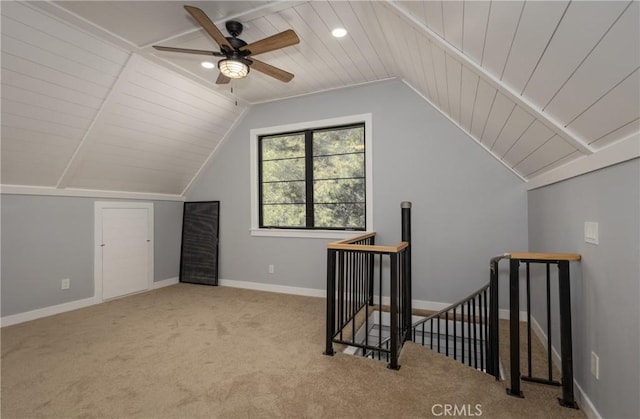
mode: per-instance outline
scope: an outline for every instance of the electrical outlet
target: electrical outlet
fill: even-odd
[[[275,272],[275,268],[273,264],[270,264],[268,268],[268,272],[271,274],[273,274]]]
[[[594,353],[596,352],[591,352],[591,374],[597,379],[599,379],[599,357]]]
[[[70,287],[70,280],[69,278],[65,278],[61,280],[61,289],[64,290],[69,289]]]

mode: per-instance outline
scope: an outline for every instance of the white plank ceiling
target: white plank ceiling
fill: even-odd
[[[310,1],[195,1],[220,28],[232,17],[246,26],[240,37],[249,43],[290,28],[301,38],[298,45],[260,55],[261,60],[296,74],[294,79],[286,84],[256,72],[230,86],[216,86],[217,71],[201,68],[202,56],[155,51],[151,45],[220,50],[183,9],[182,3],[171,1],[120,2],[84,1],[54,2],[1,2],[2,58],[2,105],[1,180],[3,185],[163,194],[180,197],[242,114],[253,104],[393,78],[402,80],[510,169],[526,181],[579,157],[595,153],[640,132],[640,3],[636,1]],[[346,38],[334,39],[329,32],[338,25],[349,30]]]

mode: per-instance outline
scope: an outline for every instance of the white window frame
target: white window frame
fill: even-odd
[[[372,137],[372,114],[369,113],[291,124],[252,129],[250,131],[250,149],[251,215],[251,226],[250,231],[252,236],[281,237],[336,239],[341,239],[355,236],[365,232],[350,230],[326,230],[259,228],[259,196],[258,173],[259,158],[258,153],[258,142],[260,136],[276,134],[286,132],[298,131],[361,123],[365,123],[365,156],[366,196],[366,221],[367,231],[373,231],[373,202]]]

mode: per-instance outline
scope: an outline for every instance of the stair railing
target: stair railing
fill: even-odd
[[[398,359],[401,348],[409,334],[411,321],[410,284],[407,275],[409,270],[408,259],[408,242],[402,242],[393,246],[385,246],[375,245],[375,233],[369,233],[349,239],[327,244],[327,294],[326,347],[324,353],[329,356],[334,354],[333,343],[359,348],[363,354],[373,351],[385,355],[390,369],[399,369]],[[370,313],[376,310],[380,313],[386,310],[387,305],[390,312],[390,340],[384,343],[382,336],[372,342],[367,335],[362,343],[356,339],[356,332],[363,324],[368,331]],[[383,295],[388,292],[388,297]]]
[[[491,340],[492,335],[491,331],[492,325],[497,325],[498,319],[497,305],[492,304],[491,297],[492,283],[491,281],[465,298],[449,306],[414,323],[412,327],[411,337],[414,342],[459,361],[469,366],[486,372],[499,379],[499,373],[497,347]]]
[[[581,254],[561,253],[506,253],[502,258],[509,259],[509,303],[510,319],[509,323],[510,357],[510,380],[511,386],[507,390],[508,394],[517,397],[524,397],[520,387],[520,380],[555,386],[562,386],[562,398],[558,399],[562,406],[577,409],[578,405],[575,400],[573,384],[573,361],[571,311],[570,262],[577,262],[581,260]],[[547,377],[532,377],[531,331],[531,282],[538,282],[542,281],[541,274],[532,279],[531,264],[545,267],[546,290],[547,350]],[[553,379],[551,329],[551,265],[557,266],[558,298],[558,306],[560,325],[562,382]],[[520,265],[525,264],[526,292],[527,333],[527,375],[522,375],[520,369]]]

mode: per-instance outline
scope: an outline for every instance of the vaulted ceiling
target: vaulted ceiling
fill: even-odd
[[[4,189],[39,187],[59,191],[93,190],[182,195],[250,105],[392,78],[401,79],[523,180],[528,180],[566,163],[599,152],[626,139],[640,135],[640,6],[637,1],[575,1],[329,1],[199,1],[188,3],[203,9],[220,28],[232,17],[246,25],[241,37],[248,43],[291,28],[299,35],[300,44],[260,55],[261,60],[296,74],[289,84],[256,72],[230,85],[216,85],[217,69],[207,70],[201,67],[202,56],[156,51],[152,45],[211,50],[220,49],[181,6],[175,1],[104,2],[98,1],[2,2],[2,108],[1,179]],[[335,40],[329,32],[339,26],[348,29],[347,37]]]

